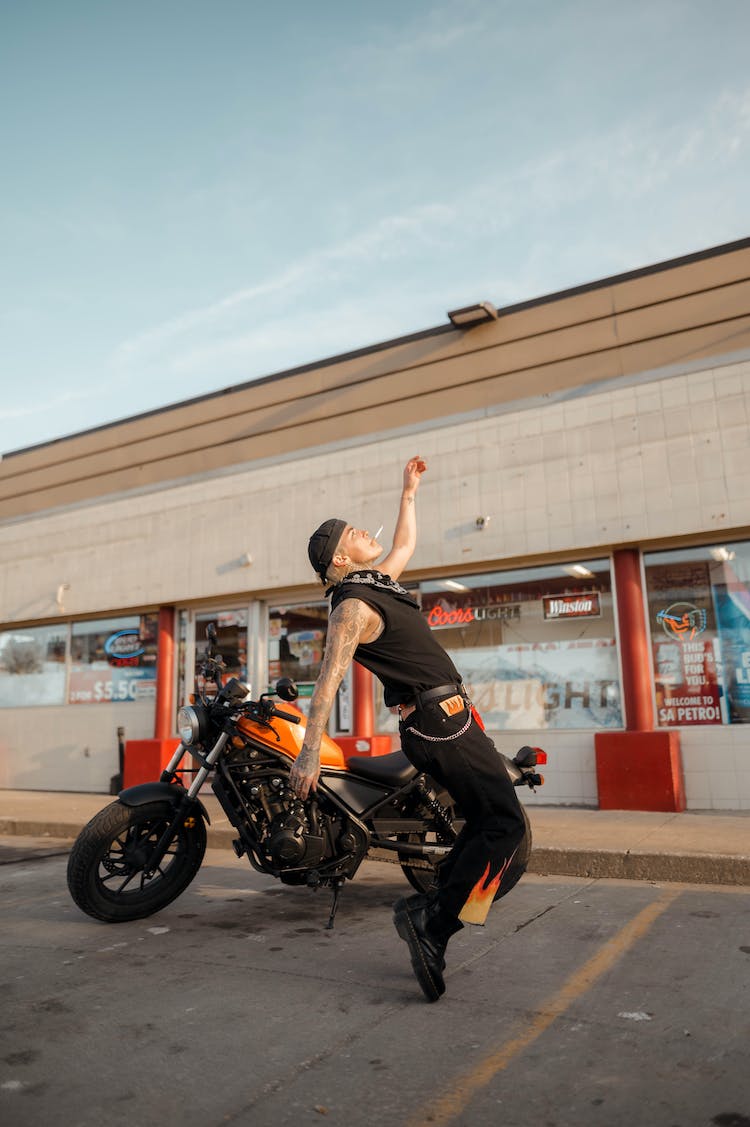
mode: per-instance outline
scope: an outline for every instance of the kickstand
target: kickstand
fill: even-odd
[[[341,890],[345,882],[343,877],[334,878],[333,885],[333,896],[331,905],[331,909],[328,922],[325,926],[324,930],[332,930],[334,926],[334,919],[337,911],[339,900]]]

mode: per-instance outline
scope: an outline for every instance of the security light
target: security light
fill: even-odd
[[[498,319],[498,312],[494,305],[489,302],[482,302],[477,304],[461,308],[447,313],[450,322],[457,328],[466,329],[482,323]]]

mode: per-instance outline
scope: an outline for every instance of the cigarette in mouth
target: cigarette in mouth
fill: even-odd
[[[381,523],[381,525],[378,529],[374,537],[375,540],[379,540],[378,539],[383,530],[383,526]]]

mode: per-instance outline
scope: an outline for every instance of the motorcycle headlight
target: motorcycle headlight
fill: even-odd
[[[179,709],[177,717],[177,730],[181,740],[185,746],[189,746],[198,739],[200,732],[200,723],[198,715],[194,707],[188,706],[184,706]]]

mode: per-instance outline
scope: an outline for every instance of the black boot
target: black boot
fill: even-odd
[[[427,893],[400,899],[394,905],[394,924],[399,935],[406,941],[410,951],[413,970],[428,1001],[435,1002],[446,991],[442,972],[445,968],[444,954],[449,937],[462,926],[459,921],[445,915],[437,904],[437,893]]]

